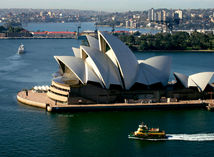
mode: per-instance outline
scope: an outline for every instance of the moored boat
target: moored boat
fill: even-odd
[[[148,128],[148,126],[143,123],[142,122],[139,126],[139,129],[138,127],[137,131],[130,133],[128,137],[130,138],[137,139],[147,140],[152,139],[167,139],[167,137],[165,133],[165,131],[162,131],[158,128]]]
[[[16,53],[20,54],[24,53],[25,49],[24,51],[24,46],[25,45],[21,44],[18,49],[18,52]]]

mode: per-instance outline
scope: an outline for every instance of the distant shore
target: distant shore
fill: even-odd
[[[160,30],[155,28],[141,27],[136,27],[138,28],[133,27],[119,26],[114,26],[114,28],[122,28],[134,30],[141,29],[147,29],[151,30],[160,31]],[[110,25],[97,25],[97,27],[113,27]]]
[[[0,37],[0,40],[4,40],[15,39],[77,39],[74,37]]]
[[[148,52],[201,52],[210,53],[214,53],[214,50],[146,50],[142,51],[133,51],[136,52],[141,52],[139,53]]]
[[[0,40],[10,40],[25,39],[77,39],[74,37],[0,37]],[[139,53],[148,52],[197,52],[195,53],[199,52],[212,53],[214,53],[214,50],[147,50],[141,51],[137,50],[139,51],[132,51],[135,52],[141,52]]]

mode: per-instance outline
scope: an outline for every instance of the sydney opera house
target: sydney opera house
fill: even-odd
[[[73,48],[74,56],[54,56],[59,66],[58,77],[53,78],[51,86],[47,94],[49,98],[62,103],[72,104],[73,103],[110,103],[123,102],[127,100],[139,100],[152,99],[158,101],[163,97],[168,97],[180,99],[184,99],[186,97],[198,99],[205,90],[213,90],[212,84],[209,84],[214,72],[204,72],[188,76],[175,72],[174,75],[177,83],[169,83],[169,78],[171,71],[171,57],[167,56],[157,56],[144,60],[138,60],[130,49],[116,37],[106,32],[98,32],[98,39],[87,35],[88,46],[80,46],[80,48]]]

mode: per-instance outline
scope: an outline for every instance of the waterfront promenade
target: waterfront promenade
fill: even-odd
[[[205,108],[210,102],[211,104],[211,100],[192,100],[175,102],[157,103],[124,103],[104,104],[65,104],[57,102],[54,101],[49,98],[48,97],[46,93],[40,93],[34,92],[31,90],[27,90],[29,91],[22,91],[18,92],[17,96],[17,100],[20,102],[31,106],[43,108],[50,112],[53,111],[78,111],[99,110],[117,110],[146,109],[160,109],[167,108],[165,109],[178,108]],[[77,97],[76,97],[77,100],[81,98]]]

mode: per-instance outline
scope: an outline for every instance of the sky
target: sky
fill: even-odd
[[[120,12],[127,11],[139,11],[146,10],[152,8],[166,8],[171,9],[169,8],[178,9],[187,9],[210,8],[214,8],[214,0],[0,0],[0,8],[18,8],[49,9],[73,9],[86,10],[107,11],[111,11],[109,12],[116,11]]]

